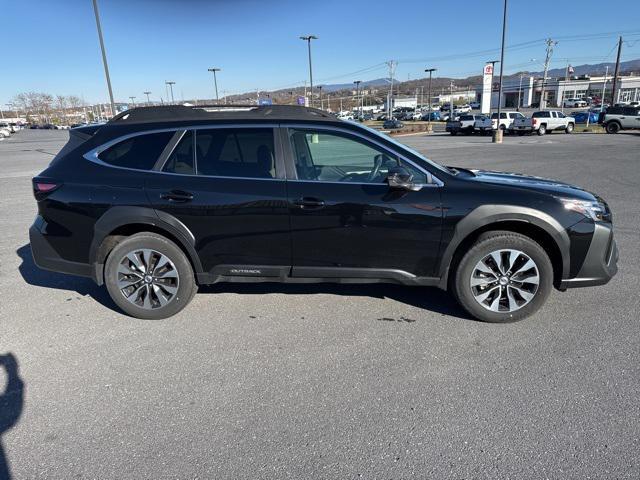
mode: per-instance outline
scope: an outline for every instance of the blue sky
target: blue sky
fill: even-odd
[[[103,29],[116,101],[127,101],[132,94],[142,101],[144,90],[151,90],[153,100],[165,95],[164,80],[175,80],[174,93],[177,98],[213,97],[212,77],[207,67],[220,66],[219,89],[229,94],[302,85],[308,74],[305,43],[297,37],[311,32],[320,38],[313,45],[314,83],[340,83],[385,77],[385,60],[398,59],[396,79],[419,78],[426,67],[437,67],[439,76],[464,76],[479,74],[485,61],[499,58],[502,0],[404,0],[400,2],[378,2],[370,0],[99,0]],[[106,101],[107,93],[91,0],[4,0],[0,2],[0,23],[5,44],[0,55],[0,102],[3,106],[17,93],[32,90],[64,95],[77,94],[89,102]],[[544,37],[558,38],[552,67],[564,66],[568,59],[573,65],[615,60],[616,31],[624,34],[623,60],[640,57],[640,0],[624,0],[605,5],[599,0],[568,0],[538,3],[547,5],[541,14],[530,0],[510,0],[507,44],[514,47],[506,51],[505,72],[542,69],[529,59],[544,60]]]

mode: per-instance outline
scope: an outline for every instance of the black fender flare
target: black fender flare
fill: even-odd
[[[196,273],[202,273],[202,265],[195,247],[195,238],[191,231],[179,220],[166,212],[158,211],[151,208],[135,206],[116,206],[111,208],[100,217],[94,226],[94,233],[89,252],[89,260],[92,267],[94,281],[100,285],[103,281],[102,277],[104,265],[97,258],[100,247],[107,236],[117,228],[133,224],[144,224],[158,228],[166,232],[179,242],[181,247],[187,252]]]
[[[439,288],[447,289],[449,270],[455,252],[462,242],[475,231],[488,225],[495,225],[499,227],[500,222],[517,221],[532,224],[544,230],[554,241],[558,247],[562,260],[562,279],[567,278],[570,267],[570,240],[566,231],[558,221],[548,214],[536,209],[521,206],[494,204],[496,205],[484,205],[477,207],[456,224],[453,235],[440,260],[439,273],[440,280]]]

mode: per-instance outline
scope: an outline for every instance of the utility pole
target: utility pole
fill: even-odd
[[[547,78],[548,71],[551,58],[553,51],[554,46],[558,44],[558,42],[548,38],[545,42],[547,46],[546,49],[546,55],[544,65],[544,69],[540,100],[540,110],[544,110],[546,107],[545,93]]]
[[[310,105],[308,106],[313,106],[313,84],[312,69],[311,46],[311,41],[319,38],[311,34],[306,36],[300,36],[299,38],[305,41],[307,41],[308,45],[308,58],[309,70],[310,92],[311,92]]]
[[[323,109],[322,96],[322,86],[320,85],[321,86],[317,86],[317,88],[319,92],[319,97],[320,107],[321,111]]]
[[[437,70],[436,68],[431,68],[429,69],[424,69],[426,70],[424,71],[429,73],[428,91],[428,96],[427,100],[428,106],[428,121],[429,127],[431,124],[431,94],[432,76],[433,72]]]
[[[502,35],[501,47],[500,68],[499,83],[497,117],[497,127],[498,127],[494,133],[492,140],[495,143],[502,143],[503,137],[503,132],[500,128],[500,118],[502,98],[503,84],[504,56],[507,21],[507,8],[508,0],[504,0]]]
[[[387,119],[391,119],[393,98],[393,85],[395,69],[397,65],[397,62],[393,60],[390,60],[386,62],[389,69],[390,85],[390,89],[388,94],[387,109]]]
[[[619,38],[616,62],[613,79],[612,85],[611,104],[614,105],[618,101],[616,94],[618,79],[620,64],[621,52],[623,40],[621,35]]]
[[[360,110],[359,105],[359,86],[361,82],[360,80],[352,82],[356,85],[356,96],[355,101],[356,111]],[[361,115],[361,110],[360,112],[360,117]]]
[[[208,68],[208,71],[213,73],[215,90],[216,99],[216,103],[219,103],[218,89],[217,84],[217,79],[216,72],[218,72],[222,70],[219,68],[213,67],[215,68]]]
[[[604,108],[604,100],[606,91],[607,75],[608,77],[609,66],[607,65],[604,79],[601,100],[601,105],[600,110],[601,114]]]
[[[136,97],[134,96],[130,96],[129,98],[130,98],[134,109],[136,107],[135,100]]]
[[[174,102],[173,85],[177,82],[173,81],[166,81],[165,83],[169,86],[171,95],[171,100],[172,104],[176,103]]]
[[[150,105],[150,101],[149,96],[152,92],[148,91],[144,91],[146,92],[142,92],[146,95],[147,99],[147,104]]]
[[[113,117],[115,114],[115,104],[112,89],[106,54],[103,38],[102,30],[101,25],[97,3],[97,0],[93,0],[93,5],[99,39],[101,50],[103,63],[110,101],[111,109],[111,113]]]

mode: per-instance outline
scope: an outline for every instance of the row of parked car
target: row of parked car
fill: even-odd
[[[583,112],[575,112],[569,116],[558,110],[547,110],[534,112],[529,118],[517,111],[508,111],[500,112],[499,119],[497,111],[490,116],[479,114],[460,115],[457,119],[446,122],[446,131],[454,135],[460,134],[487,133],[499,128],[506,133],[521,135],[535,133],[539,135],[544,135],[549,132],[560,131],[567,133],[572,133],[577,123],[586,123],[588,118],[589,123],[597,123],[603,126],[607,133],[613,134],[625,129],[640,129],[640,106],[616,106],[601,110],[591,110]]]

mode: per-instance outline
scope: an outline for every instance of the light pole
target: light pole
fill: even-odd
[[[432,68],[428,69],[425,69],[425,72],[429,73],[428,94],[428,99],[427,97],[428,105],[428,123],[430,126],[431,118],[431,94],[432,76],[433,72],[437,70],[436,68]]]
[[[105,49],[102,32],[98,8],[97,4],[97,0],[93,0],[93,5],[97,28],[101,50],[103,63],[105,74],[109,95],[112,115],[115,115],[115,106],[109,72]]]
[[[174,81],[165,81],[166,85],[168,85],[170,89],[171,97],[171,101],[173,105],[174,102],[173,86],[176,82]]]
[[[521,97],[522,85],[522,81],[524,74],[524,72],[521,72],[520,75],[519,87],[518,92],[518,101],[516,110],[519,111],[521,104]]]
[[[359,86],[361,82],[360,80],[352,82],[356,85],[356,110],[359,111],[359,117],[363,116],[362,115],[361,108],[360,110],[359,93]]]
[[[147,99],[147,104],[150,105],[150,100],[149,95],[153,92],[148,91],[144,91],[146,92],[142,92],[146,95]]]
[[[217,79],[216,72],[222,71],[220,70],[222,69],[215,67],[211,68],[208,68],[208,71],[213,73],[215,90],[216,98],[216,103],[219,103],[218,89],[217,84]]]
[[[319,92],[320,109],[324,108],[323,107],[322,98],[322,86],[317,86],[317,88]]]
[[[135,98],[137,97],[133,96],[128,97],[130,98],[133,106],[135,109],[136,104],[135,103]]]
[[[501,48],[500,69],[498,97],[497,120],[497,128],[492,137],[492,142],[497,143],[502,143],[503,139],[503,133],[500,127],[500,120],[503,80],[504,55],[507,17],[507,6],[508,0],[504,0],[503,19]]]
[[[307,42],[308,46],[308,55],[309,71],[310,91],[311,93],[310,106],[312,106],[313,100],[313,83],[312,70],[311,47],[311,41],[319,38],[311,34],[306,36],[300,36],[299,38]]]

